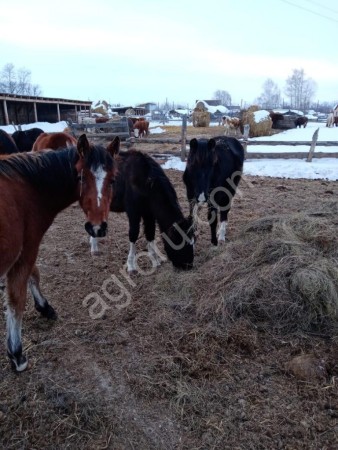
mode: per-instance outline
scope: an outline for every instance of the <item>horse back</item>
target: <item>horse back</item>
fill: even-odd
[[[19,151],[15,142],[11,135],[9,134],[5,131],[1,129],[0,130],[0,154],[9,154],[16,153]]]

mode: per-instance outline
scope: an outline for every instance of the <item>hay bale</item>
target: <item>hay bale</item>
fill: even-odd
[[[130,108],[126,110],[125,114],[127,117],[132,116],[136,115],[135,114],[135,110],[131,108]]]
[[[210,123],[210,113],[207,111],[199,110],[195,108],[195,109],[192,114],[192,119],[194,128],[195,127],[209,127]]]
[[[241,120],[242,120],[242,126],[244,130],[244,125],[249,124],[250,128],[249,137],[255,137],[266,136],[270,135],[272,127],[272,120],[268,111],[264,110],[259,110],[257,106],[251,106],[248,110],[243,112]]]

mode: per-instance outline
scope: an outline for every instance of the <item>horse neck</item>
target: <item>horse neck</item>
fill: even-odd
[[[176,222],[180,221],[184,217],[178,203],[167,197],[163,195],[158,191],[149,201],[153,214],[159,226],[161,232],[165,232]]]
[[[56,157],[55,163],[51,162],[45,166],[42,165],[36,180],[29,181],[39,196],[39,204],[53,215],[55,215],[73,203],[79,198],[77,186],[75,169],[72,169],[73,165],[72,161],[73,157],[70,149],[68,154],[64,154],[65,158],[60,157],[56,152],[51,157]],[[47,158],[49,156],[43,155]]]

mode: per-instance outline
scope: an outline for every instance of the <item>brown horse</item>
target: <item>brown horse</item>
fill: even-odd
[[[85,135],[81,135],[77,143],[77,146],[57,152],[23,153],[0,157],[0,276],[6,276],[7,300],[7,353],[14,369],[19,372],[27,368],[27,358],[22,354],[21,331],[23,314],[26,302],[27,286],[28,284],[35,300],[35,307],[45,318],[56,318],[56,313],[40,293],[39,286],[39,274],[35,264],[41,240],[53,221],[57,214],[77,200],[88,218],[85,228],[92,237],[100,237],[106,234],[109,209],[112,198],[112,184],[115,174],[115,169],[113,157],[114,149],[111,144],[107,149],[101,146],[90,145]]]
[[[56,150],[63,149],[66,147],[70,147],[76,145],[77,141],[71,134],[64,132],[57,132],[53,133],[44,133],[40,134],[33,145],[32,151],[39,151],[47,149],[52,149]]]
[[[135,135],[136,137],[138,132],[138,137],[141,138],[144,136],[147,136],[149,133],[149,121],[147,121],[143,119],[138,119],[134,124],[134,132],[136,131]]]

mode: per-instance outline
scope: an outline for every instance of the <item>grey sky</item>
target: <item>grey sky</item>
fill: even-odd
[[[229,91],[234,104],[250,104],[261,94],[264,81],[270,77],[278,84],[283,94],[286,78],[292,74],[293,69],[305,69],[305,75],[317,81],[316,101],[333,101],[338,99],[338,62],[336,46],[338,23],[338,4],[336,0],[221,0],[209,2],[202,0],[132,0],[60,1],[18,0],[11,2],[0,0],[1,11],[0,22],[1,68],[7,63],[13,63],[17,69],[23,67],[31,71],[33,84],[40,85],[44,96],[88,100],[105,100],[126,105],[144,102],[178,102],[192,106],[195,100],[212,98],[214,92],[219,89]]]

